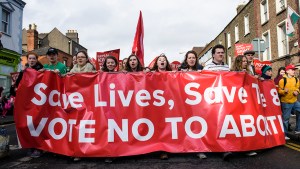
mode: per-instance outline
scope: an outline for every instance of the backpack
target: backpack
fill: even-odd
[[[284,87],[282,88],[285,88],[287,81],[286,77],[283,77],[284,83]],[[296,86],[298,82],[298,78],[294,77],[296,81],[295,87]]]

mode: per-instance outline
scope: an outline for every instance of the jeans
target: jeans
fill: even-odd
[[[292,111],[297,111],[296,116],[297,114],[296,119],[296,127],[295,131],[300,131],[300,113],[299,115],[300,109],[300,102],[296,101],[296,102],[291,104],[285,103],[281,103],[282,111],[283,120],[284,132],[287,133],[288,131],[288,127],[290,116]]]

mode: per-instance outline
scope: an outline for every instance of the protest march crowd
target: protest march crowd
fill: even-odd
[[[88,54],[84,51],[79,51],[73,58],[73,67],[68,73],[65,65],[57,60],[58,52],[56,48],[49,48],[46,54],[50,64],[43,65],[39,63],[37,54],[29,51],[27,55],[27,63],[19,75],[16,81],[12,86],[10,91],[12,98],[16,96],[17,90],[26,69],[34,69],[40,72],[51,71],[61,76],[71,76],[77,73],[96,72],[117,72],[118,60],[113,56],[106,57],[103,65],[100,70],[96,70],[94,65],[89,60]],[[185,72],[194,71],[200,72],[205,70],[210,71],[233,71],[244,72],[261,81],[268,80],[272,80],[272,66],[264,65],[261,69],[261,74],[257,74],[253,65],[253,62],[255,51],[245,51],[243,55],[237,55],[231,68],[223,62],[225,55],[225,48],[221,45],[217,45],[212,48],[212,62],[205,64],[200,64],[198,60],[199,60],[195,51],[189,51],[185,54],[185,58],[177,70]],[[291,114],[295,112],[295,111],[300,112],[300,103],[296,100],[299,93],[300,84],[299,80],[296,76],[295,71],[298,68],[291,64],[281,68],[278,70],[278,74],[274,80],[280,98],[282,114],[282,122],[285,134],[290,130],[289,121]],[[127,58],[123,59],[122,64],[119,65],[119,72],[157,72],[172,71],[170,64],[166,55],[162,54],[156,58],[154,66],[150,68],[143,66],[136,55],[132,54]],[[9,101],[7,97],[2,95],[2,118],[5,118],[7,110],[9,109],[7,102],[13,102],[13,99]],[[30,149],[28,155],[32,157],[39,157],[43,152],[42,150],[34,149]],[[295,131],[295,134],[300,134],[300,116],[297,116],[297,123]],[[232,154],[232,152],[222,152],[222,159],[227,160]],[[168,152],[160,152],[160,159],[168,159]],[[203,159],[207,158],[206,153],[197,152],[197,157]],[[254,156],[258,154],[254,151],[249,151],[244,153],[249,156]],[[111,163],[115,158],[106,158],[105,162]],[[75,162],[81,159],[78,157],[73,157]],[[289,140],[289,137],[285,136],[285,140]]]

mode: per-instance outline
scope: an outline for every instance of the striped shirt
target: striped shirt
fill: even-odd
[[[225,64],[222,62],[222,64],[218,64],[213,61],[213,62],[206,64],[203,70],[219,71],[230,71],[229,66]]]

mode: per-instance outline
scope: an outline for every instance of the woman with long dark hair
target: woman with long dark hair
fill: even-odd
[[[133,54],[129,56],[124,70],[128,72],[136,72],[143,71],[143,68],[137,56]]]
[[[279,83],[279,82],[283,77],[286,73],[285,68],[286,67],[280,67],[278,70],[277,76],[275,77],[274,82],[276,86],[277,88]]]
[[[180,70],[187,71],[195,71],[202,70],[203,68],[203,66],[199,64],[197,54],[196,52],[191,50],[192,51],[188,51],[185,55],[185,58],[180,67]]]
[[[162,54],[156,58],[155,63],[152,69],[150,70],[159,72],[164,71],[172,71],[170,64],[166,56],[164,55],[166,54]]]

